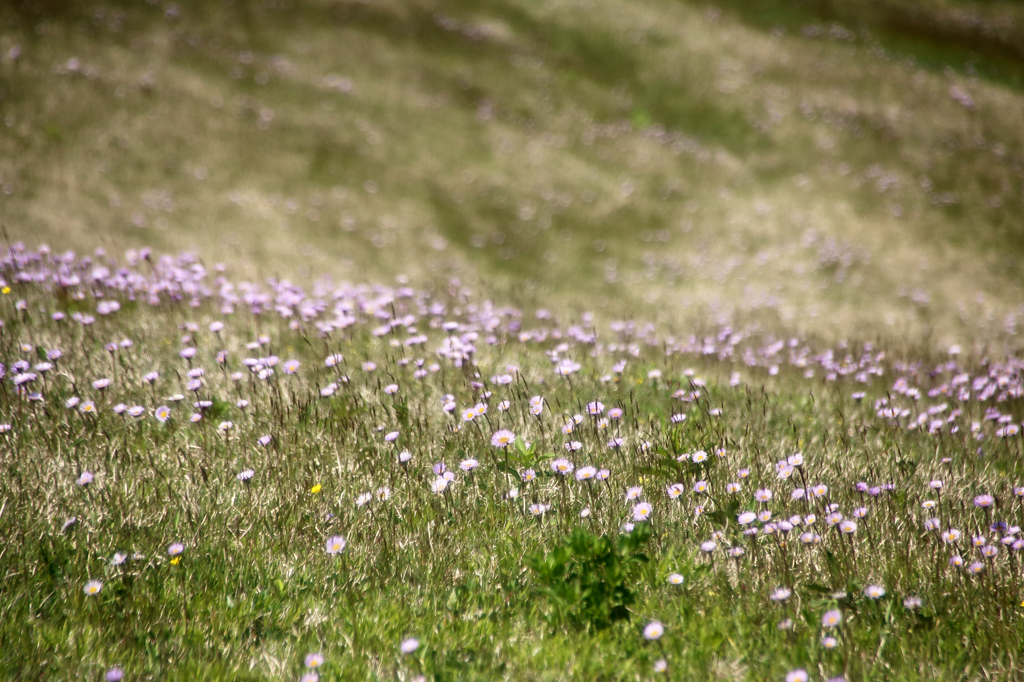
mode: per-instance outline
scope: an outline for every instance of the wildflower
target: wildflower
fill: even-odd
[[[589,518],[591,514],[591,510],[588,508],[583,508],[580,512],[580,518],[583,519]]]
[[[903,603],[906,609],[911,610],[916,610],[922,606],[922,599],[917,596],[909,596],[904,599]]]
[[[491,442],[494,447],[504,448],[515,441],[516,435],[512,432],[508,430],[500,430],[492,435]]]
[[[184,549],[184,545],[181,543],[173,543],[168,546],[167,552],[169,556],[174,557],[181,555]]]
[[[599,415],[603,413],[605,408],[604,404],[598,401],[592,401],[586,405],[586,409],[588,413],[593,416]]]
[[[993,496],[987,494],[983,494],[978,496],[974,498],[974,506],[981,508],[986,508],[990,507],[994,504],[994,500]]]
[[[539,396],[532,396],[529,401],[531,414],[538,416],[543,412],[544,399]]]
[[[586,466],[578,469],[575,474],[576,479],[582,481],[591,479],[596,476],[597,471],[595,467],[590,466]]]
[[[326,543],[326,552],[331,555],[340,554],[345,548],[347,543],[345,538],[339,535],[328,537]]]
[[[254,469],[245,469],[236,475],[237,480],[244,482],[247,482],[254,477]]]
[[[702,450],[698,450],[692,454],[691,460],[695,463],[701,463],[705,462],[708,458],[708,454]]]
[[[117,566],[122,565],[127,558],[127,555],[121,552],[115,552],[110,562],[112,566],[113,565]]]
[[[768,489],[760,489],[755,492],[755,499],[760,502],[767,502],[771,500],[773,496],[772,490]]]
[[[610,476],[610,471],[607,469],[601,469],[597,471],[596,479],[600,481],[606,481]]]
[[[473,470],[479,466],[479,461],[473,458],[468,458],[460,463],[460,468],[464,471],[469,472]]]
[[[532,516],[541,516],[550,510],[550,505],[546,504],[539,503],[535,503],[530,505],[529,510]]]
[[[621,447],[625,442],[624,438],[619,437],[611,439],[607,442],[607,447],[614,449]]]
[[[573,463],[568,460],[563,458],[559,458],[552,461],[550,465],[553,472],[564,476],[572,472],[574,469]]]
[[[625,500],[630,501],[637,499],[642,493],[642,488],[638,486],[634,486],[627,489]]]
[[[317,494],[321,491],[322,487],[321,484],[317,483],[311,487],[309,492],[312,494]]]
[[[682,484],[678,483],[667,485],[666,490],[666,495],[671,499],[675,499],[682,495],[684,488]]]
[[[399,462],[402,464],[407,464],[412,458],[412,454],[407,450],[403,450],[399,455]]]
[[[643,635],[645,639],[652,641],[660,639],[664,633],[664,627],[659,621],[653,621],[646,625],[643,631]]]
[[[379,488],[375,491],[375,496],[378,501],[386,501],[390,499],[391,493],[390,488],[386,486]]]
[[[731,547],[727,550],[730,557],[737,559],[745,554],[745,549],[742,547],[735,546],[737,547]]]
[[[319,682],[319,675],[314,671],[311,670],[304,673],[300,678],[300,682]]]
[[[779,587],[774,590],[770,596],[770,600],[778,602],[784,601],[790,597],[792,593],[790,589],[786,587]]]
[[[394,442],[399,436],[399,431],[393,431],[386,434],[384,438],[385,442]]]
[[[993,545],[986,545],[981,548],[980,552],[987,558],[992,558],[996,556],[999,551],[998,547]]]
[[[941,523],[940,519],[934,517],[925,520],[924,525],[925,529],[929,531],[933,531],[937,530],[941,527]]]
[[[521,478],[524,483],[532,481],[536,478],[536,472],[532,469],[525,469],[521,474]]]
[[[885,595],[886,593],[883,587],[876,585],[869,585],[864,589],[863,594],[867,597],[873,599],[879,599]]]
[[[708,489],[708,485],[707,481],[702,481],[695,482],[693,490],[697,493],[705,493]]]
[[[717,547],[717,543],[712,540],[707,540],[700,545],[700,549],[706,553],[710,553],[714,551]]]
[[[357,507],[362,507],[372,499],[372,493],[366,492],[357,496],[356,501]]]
[[[103,679],[107,682],[119,682],[123,679],[124,675],[123,671],[120,667],[114,666],[106,671]]]
[[[651,505],[646,502],[642,502],[635,506],[633,512],[633,517],[635,521],[640,522],[648,520],[653,510]]]
[[[93,482],[94,478],[93,474],[88,471],[83,471],[75,483],[79,486],[85,486]]]
[[[419,641],[415,638],[406,638],[400,645],[400,650],[402,654],[406,655],[411,654],[417,650],[419,646]]]
[[[103,586],[102,582],[98,580],[89,580],[85,585],[83,589],[84,593],[88,596],[92,596],[98,594],[101,590]]]
[[[777,624],[777,628],[781,631],[787,631],[792,629],[793,625],[793,620],[789,618],[785,618]]]
[[[829,636],[825,636],[822,640],[822,644],[824,648],[829,649],[833,649],[838,645],[838,641],[835,637]]]
[[[962,566],[964,562],[960,555],[953,555],[949,560],[949,565],[956,567]]]
[[[973,562],[968,566],[968,570],[971,574],[975,575],[979,574],[984,571],[984,564],[980,562]]]
[[[319,653],[309,653],[305,658],[305,666],[310,669],[315,669],[322,665],[324,661],[324,657]]]
[[[787,673],[785,680],[787,682],[808,682],[809,677],[806,671],[802,669],[797,669]]]
[[[619,420],[623,415],[623,410],[620,408],[613,408],[608,411],[608,417],[613,420]]]
[[[582,448],[582,443],[578,441],[570,441],[565,443],[565,447],[567,451],[573,452],[577,451]]]
[[[434,480],[431,485],[433,492],[438,494],[443,493],[446,488],[448,484],[448,480],[441,476],[437,476]]]
[[[815,497],[822,497],[828,494],[828,487],[824,484],[819,483],[812,488],[812,491]]]
[[[946,531],[942,533],[942,540],[948,544],[956,543],[960,538],[962,534],[960,530],[953,528],[951,528]]]
[[[674,585],[679,585],[684,582],[684,578],[681,574],[675,573],[671,573],[667,578],[668,583]]]
[[[668,665],[666,659],[658,659],[653,665],[653,671],[656,673],[663,673],[667,671]]]
[[[738,515],[737,520],[740,525],[746,525],[752,523],[756,518],[756,514],[753,512],[744,512]]]
[[[737,482],[731,482],[726,485],[726,491],[731,494],[738,493],[741,489],[741,485]]]
[[[829,628],[833,628],[837,626],[841,623],[842,617],[841,612],[835,608],[834,610],[830,610],[825,613],[822,618],[822,627]]]

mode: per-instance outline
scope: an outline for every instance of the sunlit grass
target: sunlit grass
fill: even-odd
[[[75,260],[13,250],[4,263],[3,385],[0,434],[3,569],[0,667],[15,677],[99,676],[115,667],[132,677],[194,675],[209,679],[299,675],[310,653],[324,678],[543,679],[719,676],[728,679],[777,679],[802,668],[851,679],[1011,678],[1020,665],[1022,473],[1020,466],[1020,360],[980,364],[970,352],[937,357],[916,346],[917,361],[896,360],[869,344],[829,348],[762,330],[708,325],[707,336],[676,336],[659,327],[495,306],[453,282],[445,292],[322,283],[314,297],[286,283],[260,287],[210,275],[193,259]],[[622,551],[622,569],[595,557],[636,523],[652,530]],[[402,654],[400,644],[412,636],[417,650]],[[556,547],[577,530],[567,555]]]
[[[22,4],[0,7],[0,220],[7,240],[0,269],[0,672],[27,679],[688,679],[1017,679],[1021,668],[1022,378],[1019,335],[1024,151],[1018,5],[1002,2],[668,2],[238,2]]]
[[[1017,89],[1003,81],[972,76],[949,56],[950,71],[909,61],[915,53],[873,38],[872,25],[831,28],[812,8],[772,27],[737,11],[683,3],[546,3],[450,4],[387,3],[178,5],[175,17],[152,5],[74,6],[62,14],[3,15],[4,136],[0,136],[4,223],[9,235],[79,248],[194,248],[248,276],[269,271],[302,279],[323,272],[356,279],[392,277],[395,263],[417,282],[433,282],[437,273],[454,274],[527,301],[538,293],[561,302],[696,321],[711,308],[745,316],[767,296],[782,300],[787,323],[835,339],[870,326],[874,333],[972,341],[1004,328],[1020,297],[1021,120]],[[858,253],[857,265],[840,280],[807,277],[819,256],[809,240]],[[1019,20],[1014,8],[1004,8],[999,31]],[[936,8],[936,22],[961,20]],[[950,95],[966,93],[970,108]]]

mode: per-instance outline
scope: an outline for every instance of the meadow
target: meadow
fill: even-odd
[[[668,1],[336,2],[45,2],[0,7],[0,320],[0,674],[9,679],[592,680],[1017,680],[1024,674],[1022,403],[1024,368],[1020,339],[1024,159],[1022,8],[1013,2]]]

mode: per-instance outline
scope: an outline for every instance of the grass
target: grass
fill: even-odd
[[[348,286],[326,287],[327,299],[308,298],[286,283],[267,292],[278,309],[259,313],[260,298],[238,299],[249,287],[181,297],[207,278],[186,259],[95,271],[106,259],[58,262],[46,254],[12,252],[5,262],[4,388],[3,483],[2,669],[15,678],[96,676],[116,665],[134,678],[189,674],[215,680],[300,675],[306,654],[321,653],[323,678],[618,679],[647,676],[663,658],[670,678],[779,679],[798,668],[855,679],[1011,679],[1019,665],[1021,474],[1018,430],[1021,377],[1017,360],[984,369],[973,356],[908,365],[865,347],[825,353],[804,341],[780,342],[755,329],[687,341],[621,323],[606,328],[488,304],[457,285],[445,294]],[[587,543],[630,533],[633,522],[654,531],[631,545],[637,563],[618,564]],[[640,632],[652,621],[664,624],[665,637],[646,643]],[[46,281],[63,272],[65,286],[31,284],[34,272]],[[578,536],[567,555],[556,549],[574,527]],[[838,608],[842,625],[823,628],[822,619]],[[397,650],[409,636],[421,644],[412,655]],[[324,550],[336,535],[345,538],[343,552]],[[133,301],[126,282],[153,297]],[[333,298],[322,314],[298,313]],[[792,590],[787,600],[771,600],[779,586]],[[833,513],[856,524],[842,532]],[[92,286],[67,280],[97,274]],[[503,428],[515,442],[494,445]]]
[[[759,679],[1014,680],[1021,672],[1022,380],[1020,354],[1022,136],[1020,6],[1004,2],[614,2],[294,2],[68,3],[51,0],[0,7],[0,209],[7,245],[0,264],[0,534],[0,674],[13,679],[105,678],[294,679],[315,671],[322,679]],[[491,440],[504,429],[515,439],[501,448]]]
[[[857,14],[858,2],[832,17],[821,3],[793,4],[780,35],[771,2],[713,11],[702,4],[650,1],[629,8],[603,1],[582,12],[571,3],[437,3],[178,3],[176,16],[150,4],[16,4],[3,13],[3,213],[10,238],[77,248],[196,250],[248,277],[270,271],[302,280],[323,273],[357,280],[391,278],[397,262],[414,283],[437,285],[437,274],[472,280],[505,296],[523,295],[523,285],[561,304],[697,323],[711,307],[741,316],[762,314],[766,297],[784,300],[788,325],[836,340],[868,326],[890,336],[935,334],[946,343],[981,340],[1019,311],[1022,123],[1012,82],[975,75],[987,62],[952,56],[933,59],[889,43],[881,10]],[[937,2],[912,38],[941,52],[946,33],[990,24],[1000,37],[1019,20],[1015,7],[982,3],[952,9]],[[808,280],[818,254],[801,246],[811,239],[830,240],[858,254],[858,272],[840,282]],[[799,30],[845,19],[855,35]],[[927,311],[899,292],[928,291]],[[969,109],[949,96],[954,86],[974,100]],[[964,316],[980,297],[988,309]]]

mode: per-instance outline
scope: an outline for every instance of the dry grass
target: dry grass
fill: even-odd
[[[392,279],[399,271],[424,284],[452,274],[520,303],[540,300],[653,316],[681,324],[715,313],[764,315],[791,328],[832,337],[854,334],[975,341],[993,336],[1019,308],[1024,238],[1019,227],[1024,149],[1024,111],[1012,79],[988,77],[984,55],[967,68],[939,41],[902,44],[888,39],[882,15],[864,14],[867,29],[841,28],[817,17],[831,3],[812,3],[781,32],[766,25],[773,2],[735,10],[661,1],[449,3],[397,2],[182,4],[175,19],[154,5],[92,5],[37,17],[5,9],[0,30],[4,128],[0,129],[0,211],[10,238],[74,249],[193,249],[246,275]],[[932,3],[920,30],[970,31],[964,11],[975,10],[994,26],[995,63],[1006,73],[1005,23],[1019,21],[1011,5]],[[950,95],[954,87],[974,100],[969,108]]]

